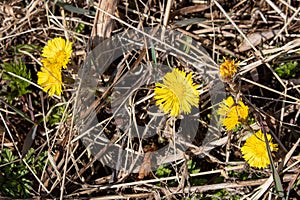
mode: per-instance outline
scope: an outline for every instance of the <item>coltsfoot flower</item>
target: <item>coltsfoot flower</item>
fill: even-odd
[[[187,114],[191,112],[191,106],[198,106],[199,98],[199,93],[197,90],[199,86],[193,82],[192,77],[192,73],[187,74],[183,71],[175,68],[171,72],[167,73],[163,78],[163,83],[156,83],[154,91],[155,95],[154,98],[156,101],[156,105],[167,114],[170,113],[170,115],[174,117],[178,116],[181,111]]]
[[[244,145],[241,149],[241,151],[243,155],[243,157],[248,163],[251,167],[264,168],[268,165],[270,164],[270,160],[268,154],[265,140],[264,135],[260,129],[259,131],[254,134],[251,135],[246,141]],[[271,151],[277,151],[278,149],[278,144],[274,144],[272,141],[272,138],[270,134],[266,134],[267,137]]]
[[[227,82],[232,80],[233,76],[236,75],[238,68],[238,63],[235,63],[235,60],[232,60],[230,61],[225,58],[224,57],[224,61],[220,66],[220,70],[219,68],[220,75],[222,79],[222,80],[227,81]]]
[[[42,52],[42,56],[56,67],[61,67],[66,68],[68,63],[69,63],[71,54],[72,52],[72,42],[71,42],[68,40],[64,40],[63,38],[59,37],[48,41],[47,45],[43,48]]]
[[[57,69],[53,69],[44,67],[41,67],[41,71],[40,71],[37,73],[38,79],[37,83],[42,87],[43,87],[43,91],[48,92],[49,95],[51,96],[55,94],[58,96],[60,96],[62,92],[62,78],[61,71]]]
[[[66,68],[69,62],[72,51],[72,42],[69,42],[69,40],[65,40],[60,37],[48,41],[47,45],[43,48],[42,53],[43,58],[41,61],[44,67],[41,67],[41,71],[37,72],[38,79],[37,83],[42,87],[43,87],[43,91],[48,92],[50,96],[55,95],[60,96],[62,92],[62,77],[61,72],[62,68]]]
[[[222,103],[221,103],[219,108],[216,113],[224,117],[221,120],[222,125],[228,130],[230,130],[234,129],[237,125],[241,123],[241,120],[246,120],[248,116],[248,106],[247,106],[240,100],[236,105],[232,96],[229,96],[226,100],[224,99]]]
[[[60,67],[60,63],[52,63],[51,60],[44,58],[41,60],[41,64],[42,63],[44,67],[48,68],[50,70],[56,70],[61,71],[62,67],[61,65]]]

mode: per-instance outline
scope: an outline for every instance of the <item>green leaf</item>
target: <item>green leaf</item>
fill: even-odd
[[[275,68],[275,72],[277,73],[279,77],[284,78],[295,78],[297,74],[300,70],[300,66],[298,66],[298,62],[296,61],[291,62],[293,61],[289,62],[287,62],[278,67]]]
[[[85,24],[83,23],[79,23],[77,26],[75,31],[78,33],[80,33],[84,30],[85,26]]]
[[[163,165],[159,166],[159,167],[156,172],[157,173],[155,173],[157,177],[161,178],[162,177],[167,177],[171,174],[172,170],[171,170],[164,165]]]
[[[22,149],[22,157],[24,157],[27,153],[31,146],[35,138],[36,133],[37,129],[37,124],[35,124],[31,129],[27,135],[24,141]]]
[[[37,51],[41,51],[42,49],[42,47],[30,44],[21,44],[16,46],[14,51],[15,53],[15,55],[21,55],[25,54],[23,53],[24,51],[29,53],[33,53]]]
[[[275,166],[274,162],[272,158],[272,155],[268,139],[264,130],[263,128],[264,137],[266,144],[268,155],[270,160],[270,164],[272,171],[273,176],[275,185],[275,189],[280,197],[284,197],[284,192],[280,177],[278,172]]]
[[[13,99],[17,97],[19,97],[31,92],[31,91],[26,88],[30,86],[30,83],[12,75],[10,74],[13,74],[19,76],[28,80],[31,80],[31,75],[30,71],[27,71],[26,65],[21,62],[21,60],[17,61],[19,62],[11,63],[4,63],[1,65],[4,71],[3,75],[3,79],[7,81],[8,88],[6,93],[5,95],[11,105]]]
[[[188,166],[188,171],[192,174],[199,173],[200,172],[200,168],[196,168],[196,164],[197,163],[193,162],[193,160],[189,160],[187,164]]]
[[[33,124],[35,124],[35,122],[34,122],[26,115],[21,111],[13,106],[12,106],[8,104],[4,101],[1,99],[0,98],[0,102],[4,104],[9,107],[9,108],[13,110],[22,117],[29,122]]]
[[[68,11],[79,14],[88,15],[95,16],[95,12],[93,11],[87,10],[80,8],[75,7],[66,3],[59,1],[55,3],[57,4],[57,5]]]

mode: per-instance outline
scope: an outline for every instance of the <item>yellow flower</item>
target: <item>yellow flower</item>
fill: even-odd
[[[55,94],[59,96],[61,95],[62,91],[62,80],[61,71],[57,69],[52,69],[45,67],[41,67],[41,71],[37,73],[38,79],[37,83],[42,87],[44,91],[49,93],[50,97],[51,96]]]
[[[51,60],[44,58],[41,60],[41,64],[42,63],[44,67],[45,65],[47,69],[48,68],[52,70],[57,70],[61,71],[62,66],[59,65],[59,63],[52,63]]]
[[[63,38],[59,37],[60,38],[55,38],[51,40],[49,40],[47,45],[43,48],[42,55],[43,57],[55,66],[66,68],[68,63],[69,63],[71,54],[72,52],[72,42],[68,42],[70,41],[68,40],[65,41]]]
[[[191,112],[191,106],[197,106],[199,101],[199,93],[196,89],[200,86],[194,83],[192,79],[192,73],[187,74],[183,71],[178,70],[180,69],[175,68],[170,72],[165,75],[163,79],[163,84],[156,82],[154,91],[155,95],[154,98],[156,101],[156,105],[162,110],[166,113],[170,113],[170,115],[176,117],[182,110],[186,114]]]
[[[264,137],[264,135],[260,129],[259,131],[254,134],[251,135],[246,141],[244,145],[241,149],[243,156],[243,157],[248,163],[251,167],[264,168],[271,163],[270,162],[270,161],[267,151],[266,143]],[[269,142],[270,150],[273,151],[277,151],[278,149],[278,145],[272,142],[272,138],[270,134],[267,134],[267,138]]]
[[[225,81],[230,81],[237,72],[238,66],[238,62],[236,65],[235,60],[232,60],[230,61],[225,58],[224,57],[224,61],[220,66],[220,74],[221,78]]]
[[[241,123],[241,120],[246,120],[248,116],[248,106],[244,106],[246,105],[240,100],[237,105],[231,96],[230,95],[227,99],[222,102],[217,112],[219,115],[223,116],[223,119],[221,119],[222,125],[226,127],[227,130],[231,130],[235,128],[237,125]]]

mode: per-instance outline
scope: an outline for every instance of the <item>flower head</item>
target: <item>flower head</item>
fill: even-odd
[[[246,141],[244,145],[241,149],[243,156],[243,157],[248,163],[251,167],[264,168],[268,165],[270,164],[270,160],[268,154],[265,140],[264,135],[260,129],[259,131],[254,134],[251,135]],[[270,134],[266,134],[267,137],[271,151],[277,151],[278,149],[278,145],[272,142],[272,138]]]
[[[240,100],[235,106],[235,103],[232,97],[230,95],[227,99],[222,102],[217,112],[219,115],[223,116],[223,119],[221,119],[222,125],[226,127],[227,130],[231,130],[235,128],[237,125],[241,123],[241,120],[246,120],[246,119],[248,116],[248,106],[244,106],[246,105]]]
[[[55,94],[59,96],[61,95],[62,91],[62,80],[61,71],[56,69],[53,69],[45,67],[41,67],[41,71],[40,71],[37,73],[38,79],[37,83],[42,87],[44,91],[49,93],[50,97],[51,96]]]
[[[53,70],[57,70],[61,71],[62,66],[60,66],[60,63],[50,62],[52,61],[46,58],[42,58],[44,59],[41,59],[41,64],[42,62],[43,66],[47,67],[49,69]]]
[[[72,51],[72,43],[59,37],[48,41],[47,45],[43,48],[42,55],[44,58],[40,61],[43,63],[43,67],[41,67],[41,71],[37,72],[38,79],[37,83],[42,86],[44,91],[49,93],[50,97],[55,94],[60,96],[62,92],[62,80],[61,69],[66,67],[69,62]]]
[[[230,81],[237,72],[238,67],[238,63],[235,63],[235,60],[232,60],[230,61],[225,58],[224,57],[224,61],[220,66],[220,74],[221,78],[225,81]]]
[[[68,63],[69,63],[71,54],[72,52],[72,42],[68,42],[70,41],[68,40],[65,41],[63,38],[59,37],[60,38],[55,38],[51,40],[49,40],[47,45],[43,48],[42,55],[42,56],[55,66],[66,68]]]
[[[191,112],[191,106],[197,106],[199,101],[199,93],[196,89],[200,86],[194,83],[192,79],[192,73],[187,74],[183,71],[178,70],[180,69],[175,68],[170,72],[166,74],[163,78],[163,84],[156,82],[154,92],[155,94],[154,99],[156,100],[156,104],[166,113],[170,113],[170,115],[176,117],[182,111],[187,114]]]

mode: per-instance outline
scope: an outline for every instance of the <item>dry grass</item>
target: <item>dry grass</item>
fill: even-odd
[[[228,133],[220,127],[211,127],[210,120],[218,120],[209,118],[217,106],[211,98],[210,90],[214,90],[218,72],[218,66],[224,56],[240,61],[240,68],[235,80],[238,94],[250,108],[252,120],[258,122],[252,126],[263,125],[279,145],[280,149],[274,160],[285,194],[295,199],[299,198],[299,189],[292,187],[294,183],[299,182],[300,88],[300,70],[294,76],[280,77],[274,69],[284,63],[297,61],[299,69],[300,47],[300,2],[295,0],[259,1],[161,1],[157,0],[141,1],[114,1],[98,3],[90,1],[66,1],[57,5],[52,1],[35,0],[31,1],[20,1],[0,1],[0,45],[1,49],[0,58],[3,63],[15,62],[20,59],[32,74],[32,81],[28,80],[31,92],[15,99],[10,106],[4,96],[0,97],[0,122],[1,153],[4,148],[9,148],[22,160],[22,150],[26,136],[34,125],[30,121],[38,122],[36,137],[32,145],[38,156],[40,152],[46,151],[48,164],[40,171],[36,172],[23,160],[30,171],[26,177],[34,182],[30,195],[51,198],[84,198],[97,197],[97,199],[179,199],[192,197],[209,198],[215,197],[221,188],[228,192],[221,198],[229,198],[234,195],[238,196],[242,199],[258,199],[275,198],[275,186],[271,168],[260,170],[247,166],[239,151],[245,131],[239,130],[235,133]],[[130,132],[120,132],[117,127],[122,123],[114,119],[119,112],[112,112],[111,98],[114,90],[119,91],[119,81],[140,66],[144,66],[147,71],[155,62],[159,65],[167,63],[195,73],[195,81],[202,85],[200,92],[200,110],[197,114],[200,123],[194,140],[187,144],[188,150],[177,154],[175,159],[170,159],[173,174],[163,178],[157,178],[154,172],[137,168],[124,171],[114,170],[104,165],[104,161],[120,163],[118,155],[106,154],[110,147],[124,148],[133,153],[124,159],[130,162],[135,162],[135,156],[148,155],[160,147],[156,135],[149,139],[141,132],[137,131],[138,137],[131,140]],[[145,31],[146,27],[158,28],[160,36],[171,30],[175,30],[192,39],[193,43],[183,37],[180,44],[190,49],[182,53],[180,46],[168,46],[168,40],[164,41],[165,48],[146,46],[141,42],[141,48],[129,51],[111,64],[110,68],[97,77],[92,70],[86,73],[92,77],[79,77],[78,73],[94,47],[105,39],[123,33],[125,38],[135,37],[126,33],[130,30],[146,38],[154,38]],[[74,41],[71,65],[64,72],[64,92],[62,97],[48,97],[36,83],[37,78],[36,74],[40,67],[41,48],[51,39],[60,36]],[[148,76],[142,77],[135,82],[130,93],[122,96],[127,98],[115,103],[127,114],[122,116],[131,116],[129,126],[146,126],[151,130],[155,130],[149,116],[161,121],[161,130],[169,129],[167,119],[157,112],[147,111],[153,104],[153,83],[148,85],[139,85],[141,81],[148,82]],[[88,132],[83,135],[82,126],[89,122],[91,111],[96,113],[100,132],[110,141],[94,154],[93,146],[85,146],[93,141]],[[98,85],[95,96],[83,98],[83,89],[76,84],[93,79]],[[190,175],[187,169],[189,160],[193,160],[201,171]],[[1,79],[0,93],[9,92],[7,80]],[[49,121],[61,107],[60,121],[53,123]],[[183,145],[180,141],[169,139],[169,149],[177,143]],[[83,107],[86,100],[94,101],[89,108]],[[202,178],[206,180],[205,185],[193,184]],[[194,60],[198,65],[193,66],[186,61]],[[218,177],[224,177],[222,182],[214,183]],[[230,88],[225,84],[225,91],[230,95]],[[204,141],[206,134],[212,134],[208,141]],[[242,174],[247,174],[247,180],[241,180]],[[151,54],[155,48],[155,60]],[[146,166],[147,159],[140,161]],[[202,55],[194,57],[189,55]]]

